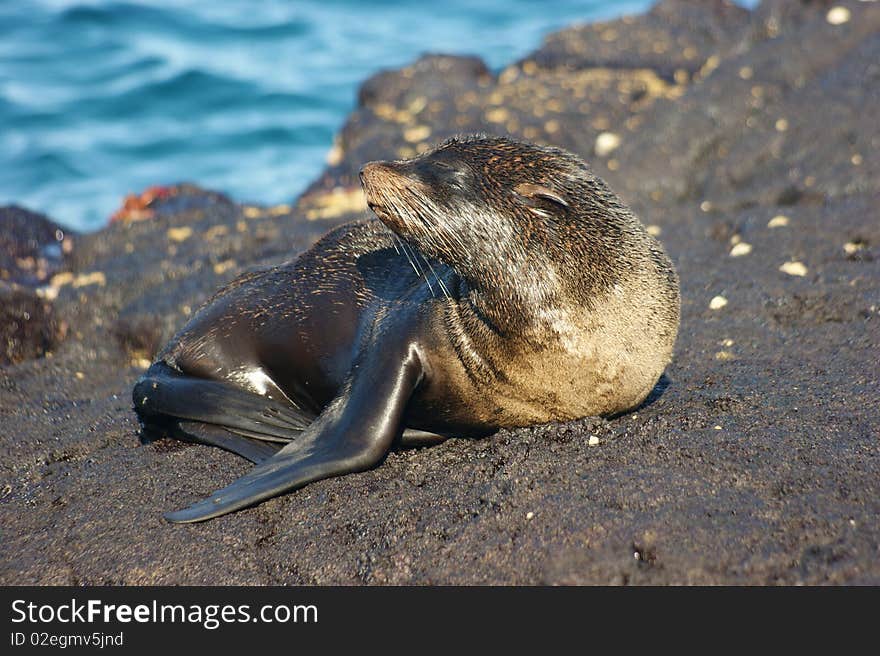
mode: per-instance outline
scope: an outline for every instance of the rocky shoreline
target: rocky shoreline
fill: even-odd
[[[3,584],[475,584],[688,583],[709,584],[880,583],[880,366],[880,33],[880,3],[767,0],[750,12],[727,1],[664,0],[646,14],[562,30],[529,56],[495,75],[477,58],[434,55],[370,78],[360,88],[359,104],[336,139],[325,172],[291,206],[250,207],[187,184],[133,196],[104,231],[78,236],[20,207],[0,208],[0,414],[0,511],[4,540],[0,579]],[[375,471],[320,482],[252,509],[197,526],[171,526],[160,514],[204,495],[248,469],[245,462],[217,450],[164,441],[140,446],[130,387],[159,347],[216,288],[243,271],[293,258],[333,225],[366,215],[356,172],[371,159],[412,156],[448,135],[476,131],[499,133],[569,148],[587,159],[664,243],[682,277],[682,327],[673,364],[652,402],[627,416],[506,431],[480,441],[452,440],[436,448],[396,452]]]

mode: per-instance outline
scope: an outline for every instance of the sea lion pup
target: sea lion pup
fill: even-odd
[[[236,279],[199,310],[135,385],[132,401],[146,429],[159,428],[177,437],[223,447],[259,463],[250,473],[188,508],[165,516],[173,522],[191,522],[216,517],[322,478],[368,469],[381,461],[394,444],[430,444],[452,436],[484,436],[498,429],[623,412],[644,401],[669,362],[679,322],[679,284],[670,260],[633,214],[582,160],[566,151],[488,136],[452,139],[414,160],[367,163],[360,173],[369,206],[380,219],[349,223],[330,232],[295,261]]]

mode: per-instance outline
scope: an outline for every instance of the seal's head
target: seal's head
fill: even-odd
[[[411,241],[426,253],[452,264],[464,264],[474,240],[513,238],[518,243],[535,242],[535,246],[556,240],[556,227],[571,217],[582,191],[578,186],[589,174],[586,165],[576,157],[563,151],[499,138],[475,136],[448,140],[430,152],[411,160],[367,163],[360,172],[368,203],[382,221],[398,234]]]
[[[633,215],[579,157],[563,150],[498,137],[474,136],[450,139],[414,160],[370,162],[360,172],[369,206],[389,228],[428,257],[436,258],[456,270],[469,285],[508,307],[516,304],[520,310],[555,302],[560,293],[580,296],[585,303],[598,291],[613,285],[628,266],[627,242],[649,238]]]

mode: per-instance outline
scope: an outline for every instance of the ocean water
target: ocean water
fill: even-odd
[[[344,0],[155,0],[151,2],[96,0],[0,0],[0,204],[16,203],[44,213],[63,224],[83,231],[102,227],[127,193],[155,184],[189,181],[228,193],[237,200],[264,203],[289,202],[319,174],[334,135],[354,105],[358,84],[379,69],[401,66],[424,52],[477,54],[496,71],[539,46],[543,35],[577,21],[591,21],[645,10],[648,0],[499,0],[420,3]]]

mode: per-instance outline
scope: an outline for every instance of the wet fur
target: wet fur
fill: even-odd
[[[346,224],[332,231],[295,261],[239,278],[209,300],[159,354],[155,366],[136,384],[132,399],[143,423],[154,431],[186,419],[186,438],[226,448],[262,464],[241,480],[170,518],[174,521],[196,521],[234,510],[313,480],[365,468],[378,463],[393,443],[429,444],[451,436],[481,436],[497,429],[629,410],[645,400],[671,358],[679,317],[678,281],[670,260],[633,214],[579,158],[565,151],[497,138],[473,137],[451,140],[415,160],[368,163],[361,172],[368,203],[379,219]],[[283,439],[287,445],[270,457],[252,445],[263,429],[266,441]],[[230,418],[224,394],[242,411]],[[197,422],[225,428],[199,430]]]

